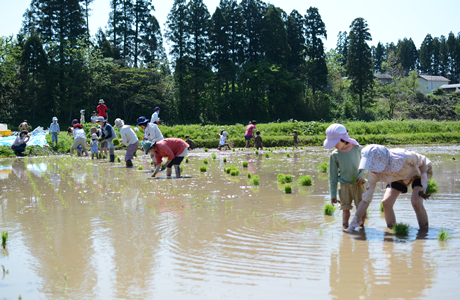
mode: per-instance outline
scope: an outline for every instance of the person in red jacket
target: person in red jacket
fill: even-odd
[[[98,116],[100,116],[104,118],[104,120],[107,120],[107,111],[108,109],[103,99],[100,99],[99,101],[99,105],[97,106],[97,110]]]
[[[156,161],[156,167],[152,176],[153,178],[160,170],[163,157],[167,157],[168,161],[165,163],[166,169],[166,175],[169,177],[172,173],[172,167],[174,164],[175,170],[176,178],[180,178],[180,165],[184,157],[186,157],[188,153],[189,144],[181,139],[175,138],[168,138],[161,141],[152,144],[147,152],[154,154]]]

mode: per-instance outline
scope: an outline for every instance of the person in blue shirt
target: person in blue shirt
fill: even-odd
[[[50,130],[51,137],[52,139],[51,144],[52,148],[54,143],[56,148],[58,144],[58,134],[60,130],[59,124],[56,122],[58,121],[57,117],[53,117],[52,119],[52,123],[50,125],[49,132]]]

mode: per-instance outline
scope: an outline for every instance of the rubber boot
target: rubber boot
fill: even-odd
[[[127,160],[126,163],[126,167],[129,168],[133,167],[133,164],[131,160]]]
[[[110,154],[110,162],[113,163],[115,162],[115,155],[114,154]]]
[[[181,176],[181,174],[180,165],[175,165],[174,168],[175,166],[175,170],[176,178],[180,178]]]

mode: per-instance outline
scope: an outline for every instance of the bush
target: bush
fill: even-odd
[[[325,215],[327,215],[332,216],[334,213],[336,209],[336,207],[329,203],[328,203],[323,207],[323,211]]]
[[[289,192],[289,194],[292,193],[292,188],[290,184],[285,184],[284,189],[286,191],[284,192],[288,194]]]
[[[446,93],[444,89],[438,88],[436,90],[435,88],[432,92],[432,94],[439,96],[445,95]]]
[[[399,236],[407,236],[409,233],[409,225],[404,223],[398,223],[392,226],[392,230],[394,231],[394,235]]]
[[[328,169],[328,163],[326,162],[324,162],[318,166],[318,170],[323,173],[326,173]]]
[[[243,167],[247,168],[248,166],[248,162],[247,161],[243,161],[242,164]]]
[[[205,166],[200,166],[199,170],[200,168],[200,172],[206,172],[207,171],[207,167]]]
[[[251,181],[253,185],[259,185],[260,183],[259,175],[255,175],[253,176]]]
[[[299,177],[299,183],[303,186],[311,186],[312,184],[312,180],[311,176],[306,175]]]

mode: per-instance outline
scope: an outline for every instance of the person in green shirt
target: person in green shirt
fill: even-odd
[[[350,138],[346,129],[342,124],[332,124],[327,128],[326,133],[327,137],[323,144],[326,149],[337,148],[330,154],[329,174],[331,201],[332,206],[337,203],[337,187],[340,182],[339,194],[340,204],[340,208],[342,211],[343,219],[342,224],[344,229],[348,228],[350,216],[350,211],[353,207],[352,202],[357,208],[362,198],[364,192],[365,172],[359,172],[358,168],[361,157],[361,150],[363,147],[354,139]],[[360,225],[363,225],[366,217],[365,213],[361,219]]]

